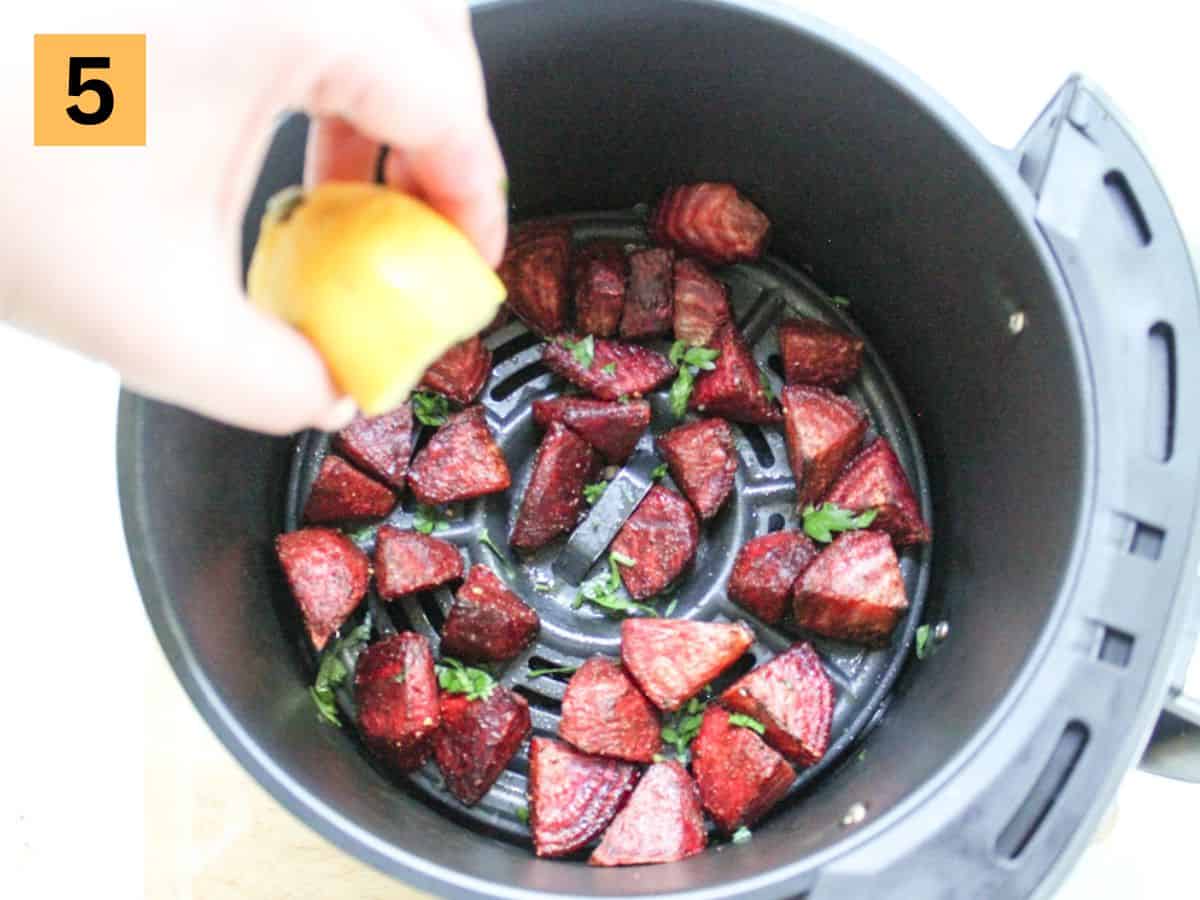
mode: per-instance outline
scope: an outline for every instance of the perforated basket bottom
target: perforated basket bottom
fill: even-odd
[[[852,747],[879,714],[916,632],[929,579],[931,547],[905,551],[900,561],[911,605],[887,649],[872,650],[799,632],[789,634],[760,622],[727,599],[725,588],[738,549],[751,538],[774,530],[799,528],[794,486],[781,428],[734,425],[740,462],[734,490],[720,512],[702,527],[697,556],[676,587],[674,617],[710,620],[745,620],[758,636],[749,653],[715,685],[720,688],[802,637],[811,641],[821,656],[837,692],[830,748],[821,763],[801,771],[784,806],[806,791]],[[550,569],[564,542],[559,541],[524,559],[508,551],[507,540],[541,435],[531,419],[531,401],[560,394],[568,385],[540,364],[541,340],[515,321],[485,339],[494,354],[493,371],[480,399],[514,476],[510,491],[450,507],[450,528],[437,536],[456,544],[469,562],[489,564],[541,616],[539,641],[504,668],[498,679],[529,700],[535,735],[556,736],[566,675],[529,678],[530,669],[576,665],[593,654],[619,655],[619,621],[590,606],[571,608],[579,585],[556,581]],[[756,264],[738,264],[715,273],[728,285],[735,318],[746,329],[756,357],[777,394],[783,383],[774,322],[786,315],[810,317],[862,334],[851,318],[801,272],[770,256]],[[433,762],[407,777],[386,776],[468,826],[521,843],[528,843],[528,830],[517,811],[526,806],[527,744],[480,803],[466,808],[447,791]],[[910,478],[927,520],[930,514],[928,482],[913,424],[894,382],[868,341],[862,372],[846,393],[869,413],[873,431],[889,438]],[[377,633],[412,629],[428,637],[436,651],[439,629],[453,598],[449,589],[384,604],[372,593],[364,607],[373,609]],[[309,486],[329,445],[329,435],[306,431],[297,441],[286,501],[284,529],[296,530]],[[645,245],[644,214],[634,211],[570,216],[577,244],[600,237]],[[675,425],[664,388],[649,397],[653,410],[652,432],[660,433]],[[386,521],[410,529],[416,502],[408,495]],[[338,694],[344,720],[353,721],[352,697],[345,688]],[[508,558],[500,562],[478,537],[485,530]],[[374,527],[352,535],[365,550],[374,548]]]

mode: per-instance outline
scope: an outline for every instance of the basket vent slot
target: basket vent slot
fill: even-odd
[[[535,362],[521,369],[504,379],[491,390],[491,398],[496,401],[503,401],[515,393],[523,387],[541,377],[549,374],[549,370],[540,362]]]
[[[1099,660],[1120,668],[1126,667],[1131,657],[1135,638],[1126,632],[1110,627],[1104,626],[1097,654]]]
[[[1108,196],[1121,214],[1122,218],[1129,223],[1132,229],[1132,235],[1140,245],[1146,246],[1151,243],[1152,235],[1145,215],[1126,177],[1118,170],[1111,170],[1104,176],[1104,183]]]
[[[775,455],[761,429],[756,426],[747,424],[740,424],[740,428],[753,449],[759,464],[764,469],[770,469],[775,463]]]
[[[1041,773],[1027,796],[998,837],[995,851],[1005,859],[1014,860],[1021,854],[1035,836],[1063,791],[1081,757],[1089,739],[1089,729],[1080,721],[1072,721],[1065,728]]]
[[[1158,322],[1149,331],[1146,413],[1146,450],[1149,457],[1157,462],[1166,463],[1172,458],[1174,440],[1176,397],[1176,361],[1173,329],[1167,323]]]
[[[1135,521],[1132,535],[1128,549],[1131,554],[1152,560],[1158,560],[1161,556],[1165,533],[1162,529],[1141,521]]]

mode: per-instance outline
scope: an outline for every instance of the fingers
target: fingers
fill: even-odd
[[[344,118],[337,116],[314,117],[309,126],[305,158],[305,184],[313,185],[332,180],[354,181],[373,180],[382,148],[379,142],[364,135]]]

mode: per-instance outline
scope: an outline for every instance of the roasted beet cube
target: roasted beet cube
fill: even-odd
[[[463,405],[473,402],[488,379],[491,368],[492,355],[478,335],[454,345],[427,369],[419,385],[442,394]]]
[[[570,224],[535,222],[514,228],[498,272],[508,291],[507,306],[536,333],[545,336],[559,333],[567,327],[568,276],[572,239]]]
[[[379,757],[401,771],[409,771],[423,764],[432,748],[430,739],[440,724],[439,693],[429,644],[425,637],[412,632],[400,632],[370,645],[359,654],[355,670],[354,694],[360,728],[366,743]]]
[[[502,662],[515,657],[534,639],[539,627],[538,614],[508,588],[486,565],[479,564],[472,566],[466,580],[457,593],[443,626],[441,649],[443,653],[469,662]]]
[[[505,688],[496,686],[486,699],[469,700],[466,695],[441,692],[441,724],[432,740],[435,760],[451,793],[465,805],[473,805],[482,798],[496,781],[531,730],[531,719],[528,705],[524,698]]]
[[[725,285],[711,275],[701,263],[692,259],[680,259],[674,263],[674,337],[691,346],[716,347],[718,336],[725,325],[731,323],[731,314]]]
[[[700,729],[691,745],[692,766],[704,808],[723,831],[731,833],[743,826],[750,826],[785,796],[794,779],[795,772],[785,759],[762,740],[753,730],[731,724],[728,711],[711,705],[705,712]]]
[[[411,407],[406,403],[389,413],[370,418],[360,416],[338,434],[334,442],[337,449],[355,464],[399,491],[405,487],[407,470],[413,447],[413,419]]]
[[[861,367],[864,345],[863,339],[812,319],[783,321],[778,328],[778,340],[784,367],[785,381],[789,384],[804,384],[832,388],[838,387],[853,379]]]
[[[722,329],[716,341],[720,355],[715,361],[713,370],[701,372],[696,379],[688,407],[704,413],[751,424],[774,424],[780,421],[780,412],[763,383],[763,377],[749,347],[735,327],[731,323]]]
[[[675,374],[675,368],[665,356],[642,346],[596,338],[594,342],[594,356],[590,367],[584,367],[560,341],[549,341],[544,347],[542,360],[551,370],[597,397],[607,400],[638,397],[654,389]]]
[[[581,436],[611,464],[622,464],[629,457],[651,420],[651,408],[646,400],[634,400],[624,403],[577,397],[560,397],[546,400],[535,400],[532,405],[535,424],[546,430],[552,422],[560,422]]]
[[[693,558],[697,548],[699,529],[696,515],[689,503],[677,493],[660,485],[654,485],[622,527],[611,545],[612,551],[633,559],[635,564],[620,567],[621,578],[630,595],[640,600],[657,594],[678,577]]]
[[[417,500],[421,503],[434,505],[469,499],[506,490],[511,485],[511,476],[503,454],[494,439],[481,406],[471,406],[451,416],[413,460],[409,474],[410,485]]]
[[[589,659],[572,676],[562,699],[562,714],[559,730],[560,736],[584,752],[648,764],[661,749],[660,723],[658,713],[618,662],[598,655]]]
[[[826,501],[858,513],[872,508],[878,512],[871,527],[888,532],[897,546],[903,546],[928,542],[931,536],[929,527],[924,520],[906,474],[889,442],[883,438],[878,438],[859,454],[843,472],[825,497]]]
[[[794,619],[798,626],[826,636],[876,646],[885,646],[895,626],[909,605],[901,572],[889,537],[884,532],[856,531],[841,533],[813,562],[794,586]]]
[[[728,586],[728,596],[768,624],[776,624],[783,618],[790,600],[794,583],[816,556],[818,551],[814,544],[806,535],[792,531],[782,531],[756,537],[742,547],[737,556]]]
[[[589,443],[565,425],[552,422],[537,451],[532,470],[510,537],[510,545],[519,550],[533,550],[545,545],[560,535],[574,529],[584,510],[583,488],[590,481],[598,463],[597,456]]]
[[[697,786],[685,769],[675,760],[653,764],[645,773],[626,805],[605,832],[600,844],[589,858],[589,865],[616,866],[674,862],[699,853],[706,847],[707,837]]]
[[[311,487],[309,497],[304,509],[303,518],[306,523],[351,522],[384,517],[395,507],[396,497],[391,489],[359,471],[338,456],[330,454],[326,456]]]
[[[798,765],[810,766],[822,758],[828,746],[834,705],[833,686],[815,650],[807,643],[798,643],[766,664],[753,670],[728,688],[720,697],[720,703],[728,709],[754,718],[765,727],[764,738],[768,744]]]
[[[536,855],[544,857],[563,856],[579,850],[604,830],[627,800],[639,778],[637,765],[583,753],[558,740],[536,737],[531,740],[529,781],[530,823]]]
[[[674,619],[635,618],[623,620],[621,631],[621,658],[625,668],[652,702],[664,711],[673,711],[679,708],[714,678],[739,659],[754,641],[754,634],[745,623],[727,623]]]
[[[767,240],[770,224],[764,213],[739,193],[733,185],[725,183],[703,182],[674,187],[667,191],[651,218],[649,225],[652,236],[657,242],[673,246],[681,252],[697,256],[710,263],[721,265],[760,258]]]
[[[573,267],[573,278],[577,333],[610,338],[617,333],[624,307],[628,266],[624,250],[618,242],[596,241],[582,247],[577,253]]]
[[[312,644],[318,651],[324,648],[331,636],[338,630],[365,595],[369,579],[369,559],[349,538],[339,532],[324,528],[308,528],[277,536],[275,543],[277,555],[287,583],[299,607]]]
[[[820,500],[844,466],[855,454],[867,430],[868,422],[865,413],[851,401],[826,389],[799,385],[790,385],[784,388],[782,396],[788,454],[796,483],[798,503],[801,509]]]
[[[671,331],[673,319],[673,302],[672,281],[673,255],[671,251],[663,248],[650,248],[632,252],[628,257],[629,277],[620,327],[621,336],[628,339],[640,339],[666,334]]]
[[[669,467],[672,477],[693,505],[703,521],[715,515],[733,487],[738,464],[731,426],[724,419],[704,419],[679,426],[657,438],[657,443]]]
[[[431,590],[448,582],[461,579],[463,574],[463,561],[455,545],[434,537],[385,525],[377,533],[374,559],[376,583],[379,595],[388,600],[417,592]]]

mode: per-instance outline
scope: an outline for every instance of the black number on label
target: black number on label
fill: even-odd
[[[69,57],[68,96],[79,97],[88,92],[94,93],[98,99],[98,106],[93,112],[85,112],[76,104],[69,106],[66,110],[68,116],[75,122],[82,125],[98,125],[109,119],[114,109],[114,97],[112,89],[108,82],[98,78],[90,78],[82,80],[83,69],[110,69],[110,57]]]

